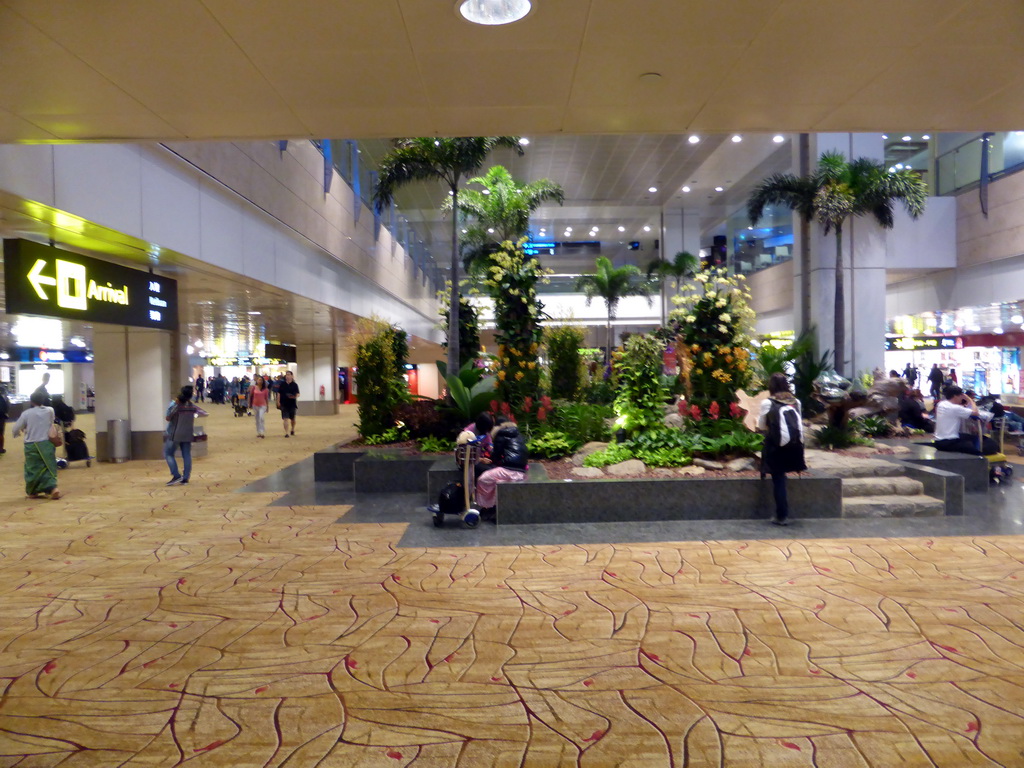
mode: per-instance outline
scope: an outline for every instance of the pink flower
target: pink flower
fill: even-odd
[[[690,407],[689,412],[691,417],[696,421],[701,421],[701,414],[700,410],[698,406],[694,404]]]
[[[550,410],[552,406],[552,402],[549,396],[546,395],[541,398],[541,403],[544,408]]]
[[[711,419],[716,421],[719,417],[720,409],[719,405],[717,401],[713,401],[708,409]]]
[[[524,412],[528,414],[531,410],[533,405],[533,397],[528,396],[524,399],[523,404]]]
[[[547,410],[543,405],[538,408],[537,417],[538,421],[542,422],[542,423],[546,421],[548,414]]]
[[[686,401],[682,399],[680,399],[677,404],[677,407],[680,414],[685,416],[687,412],[687,408]]]
[[[729,404],[730,417],[738,419],[743,415],[743,409],[740,408],[737,403],[733,402]]]

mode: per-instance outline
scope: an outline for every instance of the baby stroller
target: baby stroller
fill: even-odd
[[[235,399],[234,406],[234,417],[243,417],[251,414],[248,407],[247,401],[240,397]]]
[[[92,458],[89,452],[86,441],[86,434],[80,429],[71,428],[71,423],[64,423],[64,437],[65,457],[57,460],[58,468],[63,469],[67,468],[70,462],[85,461],[87,467],[91,467]]]
[[[443,527],[446,514],[458,514],[467,528],[475,528],[480,522],[480,512],[474,508],[475,494],[474,468],[480,456],[480,443],[483,438],[479,437],[475,440],[457,446],[455,450],[456,463],[462,468],[462,482],[448,483],[439,494],[438,504],[427,506],[433,517],[434,527]]]

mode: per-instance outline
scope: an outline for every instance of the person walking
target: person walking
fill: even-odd
[[[196,402],[205,402],[205,398],[204,396],[206,383],[203,376],[199,375],[195,380]]]
[[[6,424],[9,416],[10,402],[7,396],[6,385],[0,383],[0,455],[5,454],[5,438]]]
[[[43,405],[48,406],[52,405],[51,397],[48,391],[47,387],[50,381],[51,376],[49,372],[45,372],[42,376],[42,384],[34,390],[33,394],[39,393],[43,398]]]
[[[171,480],[165,485],[189,484],[192,466],[191,453],[194,420],[196,416],[206,417],[208,413],[191,402],[194,388],[190,385],[185,385],[181,390],[176,400],[168,409],[166,416],[168,426],[165,435],[164,455],[171,473]],[[183,469],[179,474],[175,453],[179,447],[182,455]]]
[[[800,403],[790,390],[788,379],[784,373],[775,373],[770,376],[768,387],[769,397],[762,403],[758,423],[759,430],[766,433],[762,453],[762,479],[767,471],[771,475],[776,508],[772,524],[787,526],[789,513],[786,474],[790,472],[801,472],[807,469],[804,459],[801,410]]]
[[[31,407],[24,410],[12,429],[12,436],[16,437],[25,432],[24,445],[25,458],[24,473],[26,496],[30,498],[39,498],[48,497],[53,500],[61,498],[62,494],[57,485],[57,467],[55,445],[50,439],[51,429],[54,425],[54,410],[46,404],[46,394],[38,389],[30,396]]]
[[[933,401],[933,411],[940,399],[940,393],[943,383],[944,377],[937,363],[935,363],[932,368],[927,377],[930,384],[930,395]]]
[[[290,370],[285,373],[284,380],[281,384],[277,396],[277,405],[281,412],[285,437],[289,437],[289,421],[290,423],[290,435],[294,435],[295,431],[297,408],[297,399],[300,392],[298,385],[294,380],[294,374]]]
[[[255,374],[253,383],[250,387],[247,395],[249,408],[254,412],[255,417],[257,437],[261,439],[265,439],[265,418],[268,407],[269,399],[271,392],[264,379],[260,374]]]
[[[909,384],[912,390],[915,386],[918,376],[916,367],[913,366],[911,362],[908,362],[903,372],[903,376]]]

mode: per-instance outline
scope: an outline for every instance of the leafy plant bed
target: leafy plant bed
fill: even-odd
[[[602,476],[588,477],[580,476],[572,471],[577,469],[569,458],[555,460],[545,460],[538,462],[544,466],[550,479],[554,481],[568,481],[639,479],[662,480],[703,480],[715,478],[760,478],[760,473],[757,469],[744,471],[716,470],[706,470],[701,473],[694,473],[695,467],[671,468],[659,468],[645,467],[644,472],[610,475],[605,467]]]
[[[394,453],[411,456],[426,455],[442,455],[448,451],[443,452],[429,453],[422,451],[418,442],[413,440],[377,445],[366,444],[362,439],[358,439],[338,446],[339,450],[346,452],[371,453],[375,452],[384,453]]]

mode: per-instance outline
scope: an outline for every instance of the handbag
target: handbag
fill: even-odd
[[[48,440],[56,447],[61,447],[64,442],[63,437],[60,430],[58,430],[57,425],[54,423],[50,425],[48,433]]]

